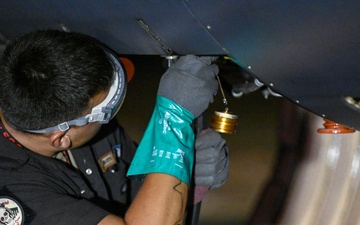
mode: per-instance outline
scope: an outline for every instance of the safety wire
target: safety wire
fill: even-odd
[[[228,112],[228,106],[227,108],[228,103],[223,90],[219,76],[218,75],[216,76],[219,86],[219,88],[221,92],[222,97],[223,97],[222,101],[226,107],[225,110],[225,112]]]

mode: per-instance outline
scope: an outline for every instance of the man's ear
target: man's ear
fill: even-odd
[[[52,146],[60,150],[65,150],[70,148],[71,144],[71,140],[69,136],[68,136],[66,131],[54,131],[51,135],[50,137],[51,145]]]

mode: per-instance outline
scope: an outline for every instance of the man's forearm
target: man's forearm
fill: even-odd
[[[183,224],[184,215],[188,193],[188,185],[177,178],[164,174],[152,173],[154,174],[148,174],[141,189],[140,190],[128,211],[125,218],[126,223],[131,225],[136,224],[158,225],[163,224],[172,224],[176,225]]]

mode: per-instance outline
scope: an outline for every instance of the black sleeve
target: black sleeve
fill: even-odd
[[[83,199],[78,196],[73,196],[69,194],[62,193],[52,189],[52,184],[48,185],[48,183],[52,179],[44,179],[40,178],[29,182],[25,179],[22,181],[12,182],[8,185],[0,188],[0,207],[7,207],[6,203],[10,201],[15,203],[7,208],[16,212],[14,219],[22,220],[23,224],[40,225],[46,224],[63,225],[75,224],[78,225],[96,225],[106,216],[110,213],[95,205],[86,199]],[[12,177],[16,179],[17,175]]]
[[[99,223],[105,216],[109,214],[108,212],[97,206],[85,199],[77,199],[73,197],[66,195],[58,194],[50,192],[46,193],[42,193],[39,195],[34,194],[34,198],[31,199],[31,203],[29,207],[36,212],[36,216],[31,224],[49,224],[60,225],[64,224],[68,225],[72,224],[81,225],[95,225]]]

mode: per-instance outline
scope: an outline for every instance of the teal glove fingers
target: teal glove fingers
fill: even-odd
[[[190,183],[193,168],[194,156],[194,133],[191,126],[194,116],[188,111],[174,102],[162,96],[158,96],[153,114],[131,164],[127,175],[130,176],[141,175],[151,173],[165,173],[176,177],[189,185]]]

